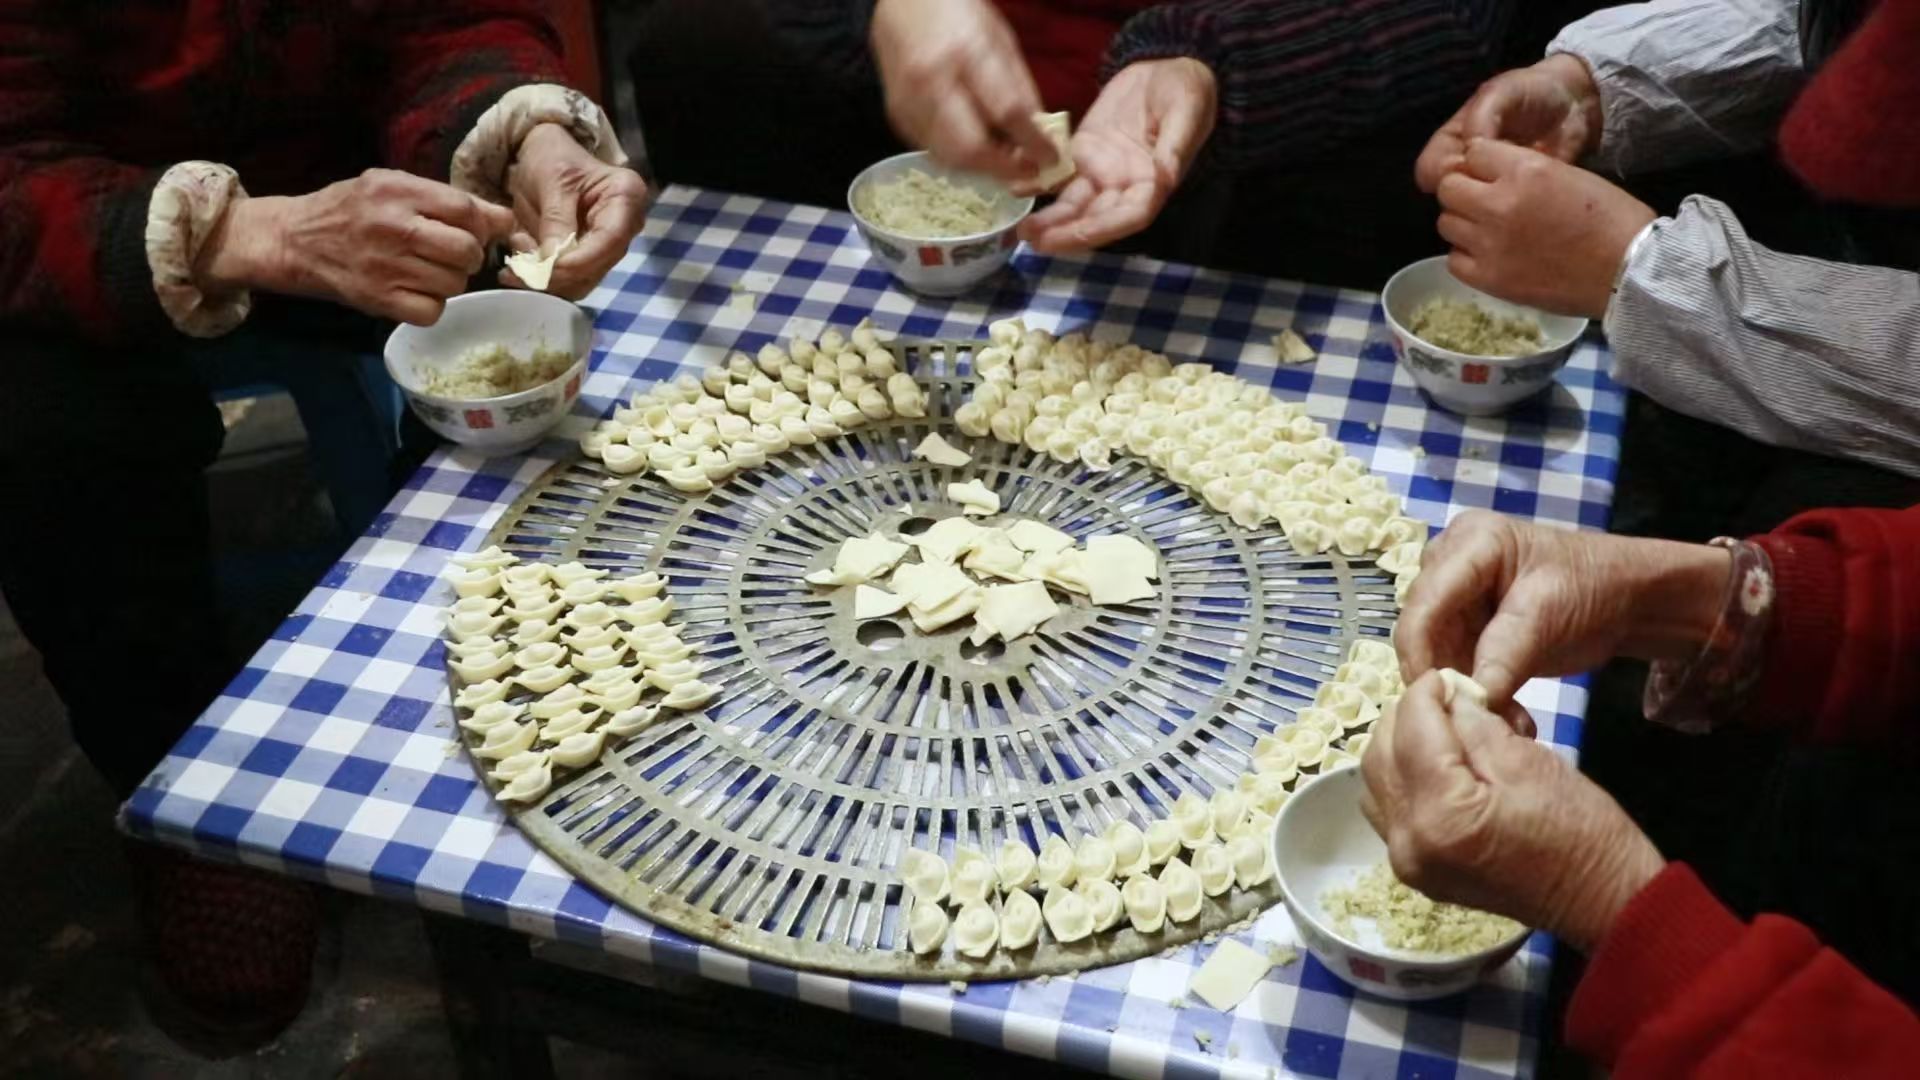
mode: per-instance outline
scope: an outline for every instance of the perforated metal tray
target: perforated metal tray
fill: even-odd
[[[700,714],[672,715],[516,815],[521,826],[556,860],[642,916],[722,947],[804,968],[907,980],[996,979],[1065,972],[1141,957],[1222,928],[1278,901],[1274,885],[1207,900],[1202,918],[1147,936],[1123,927],[1071,947],[1050,943],[980,961],[916,957],[904,947],[904,896],[893,869],[905,847],[973,846],[991,854],[1010,833],[1037,848],[1047,833],[1096,833],[1117,816],[1145,824],[1186,790],[1207,794],[1246,771],[1254,738],[1291,722],[1359,633],[1387,631],[1395,610],[1391,579],[1335,555],[1303,560],[1277,532],[1241,530],[1143,462],[1125,457],[1101,474],[987,439],[963,439],[946,420],[967,393],[963,372],[972,342],[896,345],[929,394],[928,419],[887,421],[781,455],[709,492],[686,496],[651,476],[614,477],[590,459],[558,465],[508,510],[490,540],[524,557],[665,574],[685,639],[696,646],[721,694]],[[1094,607],[1061,593],[1064,613],[1012,646],[969,647],[967,621],[926,636],[903,620],[854,621],[851,589],[817,590],[801,576],[829,564],[840,541],[878,529],[911,533],[959,510],[943,497],[948,481],[976,477],[1001,495],[1004,516],[1037,518],[1078,536],[1124,530],[1157,549],[1165,569],[1155,598],[1125,607]],[[975,456],[957,470],[911,459],[910,449],[934,429]]]

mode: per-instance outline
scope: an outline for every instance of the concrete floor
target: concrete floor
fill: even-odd
[[[59,701],[40,674],[38,659],[0,602],[0,861],[7,883],[0,924],[0,1076],[271,1078],[441,1076],[453,1073],[453,1060],[426,938],[412,908],[331,892],[309,1005],[301,1017],[273,1043],[248,1054],[211,1062],[182,1047],[155,1026],[143,1002],[138,928],[110,792],[71,742]],[[211,477],[224,588],[247,598],[229,635],[256,642],[279,621],[335,553],[327,512],[300,455],[298,423],[284,403],[270,400],[251,409],[230,408],[228,452]],[[597,1050],[556,1044],[556,1064],[566,1076],[630,1074],[631,1065]]]

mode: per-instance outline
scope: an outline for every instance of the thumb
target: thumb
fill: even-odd
[[[1537,151],[1493,138],[1475,137],[1468,140],[1465,164],[1468,174],[1478,179],[1491,182],[1511,173],[1532,159],[1553,160]]]
[[[1451,723],[1468,767],[1483,780],[1497,783],[1501,777],[1501,765],[1510,746],[1510,740],[1523,738],[1505,718],[1456,696],[1450,715]]]
[[[1510,702],[1524,682],[1539,672],[1543,651],[1550,646],[1540,615],[1540,605],[1522,585],[1502,599],[1500,607],[1482,631],[1475,646],[1472,676],[1487,692],[1489,704],[1497,706]]]
[[[549,191],[538,208],[538,216],[533,228],[541,256],[549,255],[570,235],[578,235],[577,196],[570,190]]]

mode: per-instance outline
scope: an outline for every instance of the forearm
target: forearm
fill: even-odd
[[[1490,72],[1512,9],[1510,0],[1478,0],[1468,3],[1421,0],[1393,5],[1362,5],[1353,10],[1319,0],[1200,0],[1151,8],[1129,21],[1111,46],[1105,66],[1107,76],[1136,61],[1179,56],[1199,59],[1213,70],[1219,85],[1219,115],[1207,158],[1221,168],[1238,169],[1285,162],[1289,157],[1362,138],[1384,121],[1435,103],[1458,101]]]
[[[1616,379],[1671,408],[1728,427],[1764,442],[1860,460],[1910,475],[1920,472],[1920,275],[1882,268],[1831,263],[1773,252],[1752,242],[1725,205],[1694,196],[1636,252],[1606,317]]]
[[[1605,9],[1566,27],[1548,48],[1549,54],[1572,54],[1586,63],[1600,92],[1603,122],[1601,143],[1590,161],[1599,168],[1619,175],[1665,168],[1692,161],[1739,154],[1763,148],[1773,136],[1784,109],[1805,80],[1796,17],[1797,4],[1789,0],[1660,0]]]

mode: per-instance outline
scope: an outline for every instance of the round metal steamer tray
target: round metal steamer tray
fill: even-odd
[[[927,419],[893,419],[783,453],[705,493],[683,495],[651,475],[617,477],[587,458],[557,465],[511,507],[489,539],[524,558],[666,575],[676,623],[722,691],[702,712],[673,714],[606,753],[595,768],[563,778],[541,803],[515,811],[516,822],[557,862],[648,919],[727,949],[806,969],[900,980],[990,980],[1062,973],[1140,958],[1222,929],[1279,901],[1275,884],[1207,899],[1200,918],[1143,936],[1126,924],[1068,947],[1051,942],[982,959],[917,956],[906,948],[907,895],[894,873],[905,848],[975,847],[991,856],[1009,834],[1037,849],[1048,833],[1100,833],[1111,820],[1161,817],[1183,791],[1208,794],[1246,772],[1254,739],[1290,722],[1363,632],[1386,633],[1396,612],[1391,577],[1331,554],[1303,560],[1276,529],[1242,530],[1144,462],[1125,455],[1100,474],[988,438],[965,439],[946,420],[968,393],[960,372],[976,342],[894,343],[890,346],[929,392]],[[830,565],[839,542],[877,530],[908,535],[960,510],[944,496],[948,482],[973,476],[1002,497],[1002,521],[1033,517],[1077,536],[1124,531],[1152,545],[1164,563],[1155,598],[1121,607],[1096,607],[1056,589],[1063,613],[1014,644],[968,645],[971,619],[923,636],[901,617],[855,622],[852,590],[810,587],[802,575]],[[910,458],[910,450],[935,429],[975,459],[957,470]]]

